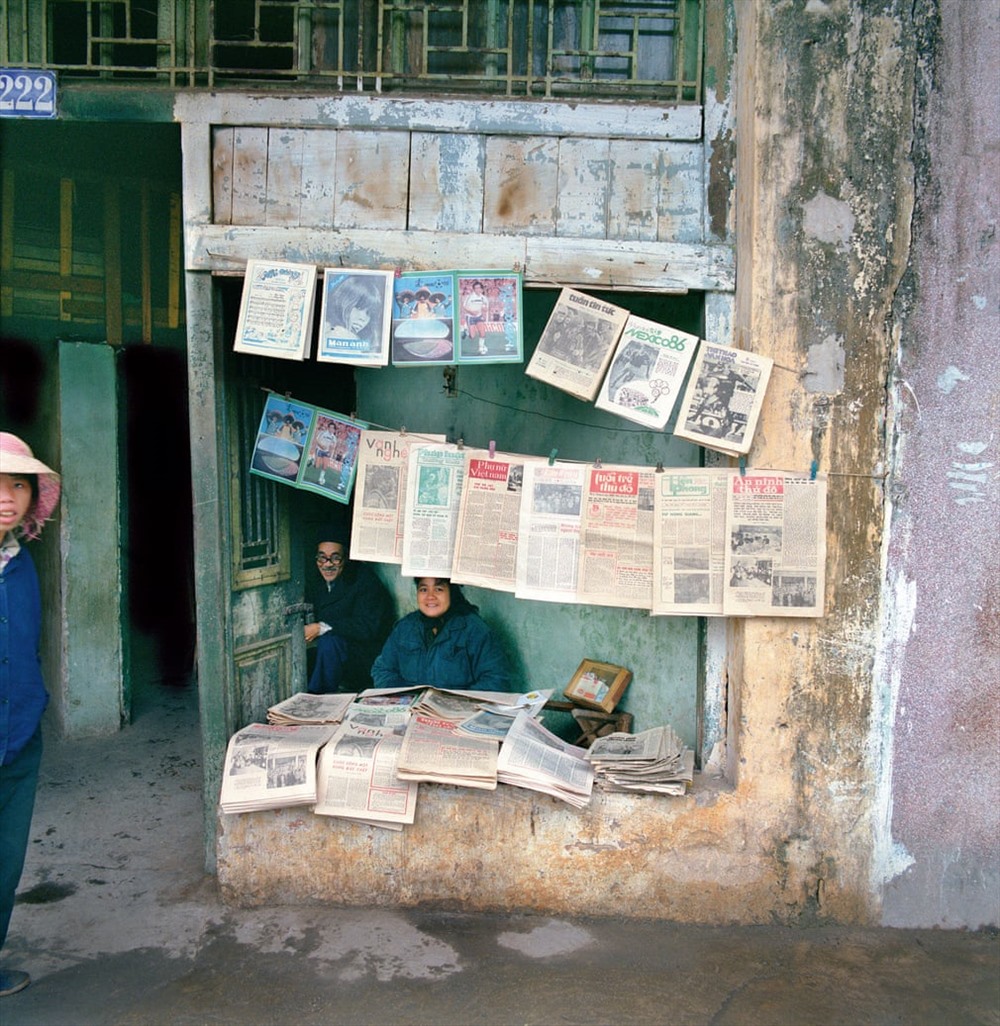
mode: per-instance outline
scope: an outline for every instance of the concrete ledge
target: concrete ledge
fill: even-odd
[[[306,808],[218,816],[217,873],[223,899],[231,905],[316,904],[439,908],[654,918],[709,923],[772,921],[780,896],[767,839],[747,837],[745,806],[724,783],[699,778],[693,793],[681,798],[596,792],[587,808],[579,810],[548,796],[501,784],[494,793],[423,783],[414,824],[397,832],[315,815]]]

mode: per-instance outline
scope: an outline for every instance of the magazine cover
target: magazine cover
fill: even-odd
[[[297,482],[301,489],[317,493],[345,504],[349,501],[354,484],[361,434],[367,425],[343,415],[322,409],[316,409],[313,427],[306,448],[306,458]]]
[[[513,272],[483,272],[461,271],[456,273],[460,343],[457,356],[459,363],[521,362],[523,358],[522,303],[522,280],[520,274]]]
[[[250,259],[247,263],[234,348],[236,352],[286,359],[303,360],[309,356],[315,297],[316,267],[309,265]]]
[[[405,272],[395,279],[392,298],[391,357],[393,365],[428,365],[455,363],[455,280],[452,272]]]
[[[527,375],[543,381],[581,399],[592,402],[596,397],[616,343],[628,317],[628,311],[609,302],[563,287],[525,372]]]
[[[724,346],[701,342],[678,414],[674,435],[726,454],[738,455],[747,453],[751,446],[773,362],[770,358]]]
[[[286,484],[295,484],[301,468],[304,449],[315,411],[313,407],[278,394],[269,394],[266,400],[253,450],[250,469],[252,473]]]
[[[266,400],[251,459],[250,473],[319,494],[345,504],[349,502],[354,482],[361,434],[367,425],[343,415],[272,393]]]
[[[661,430],[666,426],[680,393],[684,378],[699,341],[696,336],[630,314],[620,338],[596,402],[596,407],[636,423]]]
[[[363,366],[382,366],[387,365],[393,278],[393,271],[351,270],[328,268],[324,270],[323,300],[317,357],[318,362],[346,363]]]

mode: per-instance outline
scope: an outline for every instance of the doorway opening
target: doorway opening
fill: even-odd
[[[133,718],[158,697],[160,688],[182,688],[195,685],[195,617],[191,469],[187,403],[187,376],[184,350],[147,345],[123,347],[121,378],[125,411],[122,451],[126,484],[122,502],[126,551],[123,572],[126,587],[128,704]]]

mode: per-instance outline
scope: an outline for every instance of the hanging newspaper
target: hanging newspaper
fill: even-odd
[[[653,570],[654,470],[650,468],[619,466],[587,468],[583,506],[578,579],[579,601],[589,604],[650,610],[652,604]]]
[[[636,423],[660,430],[665,427],[680,393],[684,378],[699,341],[696,336],[630,314],[622,333],[596,402],[596,407]]]
[[[523,492],[519,520],[515,593],[516,597],[558,602],[579,602],[578,581],[583,494],[589,468],[582,464],[530,462],[525,464]]]
[[[414,781],[401,780],[396,772],[403,737],[393,732],[392,726],[371,726],[352,720],[344,723],[320,753],[317,775],[317,800],[314,810],[315,814],[353,819],[377,826],[401,829],[402,825],[413,823],[419,785]]]
[[[423,445],[411,446],[405,500],[405,529],[403,539],[402,574],[411,577],[451,577],[455,538],[464,474],[464,452],[455,445]]]
[[[388,362],[394,273],[390,271],[334,268],[326,268],[324,272],[322,308],[317,357],[318,362],[343,363],[359,366],[385,366]]]
[[[444,443],[444,435],[410,435],[400,432],[364,430],[360,440],[350,554],[350,559],[398,564],[402,563],[405,503],[409,454],[412,445],[433,442]]]
[[[770,358],[728,347],[701,342],[678,413],[674,436],[731,455],[746,454],[751,447],[773,362]]]
[[[667,469],[655,472],[654,507],[654,581],[652,614],[657,615],[722,616],[725,579],[727,483],[734,471],[723,468],[693,468],[689,469]]]
[[[728,540],[725,565],[724,614],[735,616],[821,617],[824,613],[826,534],[825,530],[827,485],[825,477],[813,478],[780,471],[734,473],[728,481],[727,521]]]
[[[495,453],[492,458],[487,450],[469,450],[466,455],[465,476],[459,513],[452,578],[457,583],[476,585],[510,593],[515,591],[518,530],[525,461],[538,458]]]
[[[247,263],[234,347],[234,351],[277,358],[303,360],[308,357],[311,340],[315,296],[316,268],[310,265],[251,259]]]
[[[628,316],[628,311],[615,305],[571,289],[563,288],[526,369],[526,374],[587,401],[593,401],[596,397],[616,343]]]

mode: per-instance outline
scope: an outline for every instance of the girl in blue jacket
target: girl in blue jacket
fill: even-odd
[[[399,620],[371,669],[375,687],[386,688],[422,685],[461,690],[508,691],[510,674],[505,655],[493,632],[478,615],[477,607],[468,602],[458,586],[444,578],[416,578],[418,610]]]

